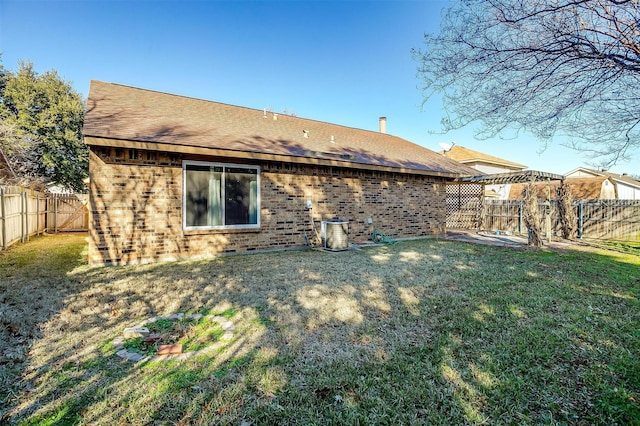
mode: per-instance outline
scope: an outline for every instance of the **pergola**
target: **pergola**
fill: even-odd
[[[447,208],[448,222],[451,216],[456,224],[462,222],[462,227],[466,227],[465,224],[475,223],[476,229],[482,229],[484,220],[485,202],[485,185],[520,184],[559,181],[563,181],[566,177],[557,174],[533,170],[523,170],[514,172],[468,176],[458,178],[447,185]],[[546,192],[548,205],[550,206],[551,191],[549,185]],[[546,213],[548,235],[550,235],[550,217]]]

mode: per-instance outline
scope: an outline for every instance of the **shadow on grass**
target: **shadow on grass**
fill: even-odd
[[[638,258],[604,254],[515,250],[433,240],[420,240],[353,252],[331,253],[308,251],[246,255],[199,261],[91,269],[75,264],[65,270],[49,316],[34,319],[30,325],[40,330],[23,365],[3,375],[7,384],[17,377],[16,384],[8,386],[6,420],[27,424],[149,424],[167,422],[174,424],[309,424],[452,424],[513,423],[632,424],[640,419],[640,338],[638,334],[640,285]],[[235,308],[236,337],[218,352],[183,362],[152,362],[135,364],[117,357],[111,340],[125,327],[151,316],[182,312],[221,312]],[[25,311],[33,303],[24,299]]]
[[[34,366],[29,357],[30,344],[45,337],[41,326],[57,315],[67,304],[69,298],[83,292],[87,287],[81,280],[71,278],[67,275],[77,267],[85,263],[86,251],[85,234],[68,234],[53,236],[43,236],[35,238],[26,244],[19,244],[6,251],[0,252],[0,299],[2,310],[0,314],[0,339],[3,343],[0,355],[0,406],[7,408],[0,409],[0,419],[6,421],[8,417],[8,409],[18,394],[32,391],[32,384],[24,380],[27,370],[39,374],[45,366]],[[57,363],[64,364],[67,353],[52,360]]]

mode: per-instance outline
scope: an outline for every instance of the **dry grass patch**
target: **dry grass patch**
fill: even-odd
[[[640,422],[640,303],[640,258],[623,253],[524,251],[427,239],[345,253],[306,251],[245,255],[209,260],[123,267],[89,268],[82,262],[83,237],[45,237],[0,254],[4,323],[14,327],[1,336],[17,351],[0,353],[1,417],[12,424],[37,424],[265,424],[462,424],[507,423],[633,424]],[[185,361],[131,363],[116,357],[112,339],[124,329],[150,317],[177,313],[227,314],[235,325],[235,337],[214,352]]]

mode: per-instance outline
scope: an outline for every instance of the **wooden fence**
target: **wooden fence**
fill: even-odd
[[[59,194],[43,193],[18,186],[5,186],[0,188],[0,251],[17,242],[25,242],[32,236],[48,232],[73,231],[86,231],[88,227],[88,221],[87,198],[86,194]]]
[[[640,240],[640,200],[575,200],[573,204],[577,218],[578,237],[613,240]],[[447,227],[451,229],[478,229],[496,231],[506,231],[516,234],[523,234],[527,232],[522,217],[522,202],[515,200],[485,200],[481,202],[479,197],[466,199],[464,204],[456,211],[447,216]],[[553,236],[561,236],[560,223],[556,201],[552,200],[550,208],[551,232]],[[540,202],[539,206],[541,217],[545,217],[547,207],[544,202]]]

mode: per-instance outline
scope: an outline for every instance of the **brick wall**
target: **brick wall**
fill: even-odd
[[[373,227],[396,238],[432,235],[445,232],[445,188],[440,178],[319,166],[310,166],[285,163],[261,162],[261,182],[260,229],[227,231],[213,230],[183,231],[182,226],[182,159],[244,164],[242,160],[187,157],[162,152],[96,147],[92,147],[90,157],[90,231],[89,262],[94,265],[137,263],[186,258],[206,257],[222,253],[300,247],[306,244],[305,236],[313,237],[312,216],[319,232],[320,220],[337,218],[349,221],[349,238],[351,242],[367,240]],[[314,203],[311,211],[304,207],[309,199]],[[367,225],[367,218],[372,218],[373,225]]]

